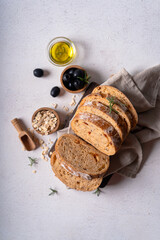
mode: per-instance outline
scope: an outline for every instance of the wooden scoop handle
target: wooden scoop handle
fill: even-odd
[[[19,133],[25,130],[23,128],[20,121],[16,118],[12,120],[11,121],[11,122],[18,132]]]

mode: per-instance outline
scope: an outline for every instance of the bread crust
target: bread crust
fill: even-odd
[[[56,177],[68,187],[79,191],[92,191],[97,189],[100,185],[103,179],[102,177],[94,178],[90,180],[85,179],[79,176],[75,176],[71,174],[71,173],[61,166],[61,161],[62,160],[58,159],[56,152],[53,152],[51,158],[51,165],[53,172],[54,172]]]
[[[127,130],[127,125],[126,123],[119,114],[114,112],[115,111],[110,112],[110,108],[102,103],[98,102],[100,101],[94,100],[88,101],[86,97],[86,100],[83,105],[82,105],[77,109],[76,114],[76,115],[79,113],[86,112],[94,114],[98,116],[111,123],[111,125],[115,128],[119,135],[122,141],[125,139],[128,133]]]
[[[98,86],[91,92],[94,93],[99,93],[105,98],[109,96],[115,96],[120,102],[121,100],[121,103],[125,105],[129,111],[131,115],[130,119],[131,123],[131,129],[134,129],[136,125],[138,122],[138,116],[136,111],[129,99],[126,96],[126,95],[121,92],[121,91],[114,87],[105,85],[100,85],[102,86]]]
[[[116,103],[115,103],[112,108],[112,110],[118,113],[122,119],[126,122],[127,126],[127,133],[129,133],[131,129],[131,115],[127,108],[124,105],[123,107],[119,105]],[[83,105],[85,102],[86,101],[90,101],[94,100],[98,101],[103,104],[107,106],[110,106],[110,103],[108,99],[104,97],[99,93],[93,93],[89,94],[89,95],[82,99],[81,104],[80,102],[79,107]]]

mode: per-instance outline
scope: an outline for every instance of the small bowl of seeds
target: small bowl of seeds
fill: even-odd
[[[60,120],[58,115],[56,111],[50,108],[44,107],[42,107],[35,111],[32,117],[32,126],[36,132],[42,135],[48,135],[53,133],[58,130],[60,124]]]

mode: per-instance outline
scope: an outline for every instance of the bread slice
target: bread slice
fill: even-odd
[[[107,170],[109,166],[109,157],[99,151],[92,146],[73,134],[64,134],[58,139],[56,143],[55,148],[56,153],[61,160],[65,164],[73,171],[81,173],[86,175],[87,176],[95,177],[103,175]]]
[[[127,135],[127,125],[126,123],[119,114],[113,111],[110,112],[110,107],[103,104],[96,100],[87,101],[87,97],[86,100],[83,105],[82,105],[77,109],[76,114],[76,115],[79,113],[86,112],[94,114],[102,118],[110,123],[115,129],[118,133],[123,142]]]
[[[77,135],[92,145],[100,151],[108,155],[114,155],[119,149],[121,145],[121,140],[119,135],[113,126],[108,122],[100,117],[90,113],[79,113],[72,119],[71,123],[71,127],[72,129],[75,133]]]
[[[93,91],[93,93],[100,93],[104,98],[112,96],[115,97],[115,102],[117,98],[121,103],[120,103],[123,108],[123,105],[126,106],[130,113],[131,129],[135,128],[136,125],[138,121],[138,116],[136,111],[129,99],[124,95],[126,94],[124,94],[116,88],[111,86],[101,85],[103,86],[100,86],[96,87]]]
[[[61,161],[57,156],[56,152],[53,152],[52,156],[51,157],[51,163],[52,169],[55,174],[56,177],[61,181],[68,187],[74,189],[82,191],[92,191],[96,189],[100,186],[101,183],[103,178],[101,177],[94,178],[90,180],[85,179],[79,176],[76,176],[71,173],[61,165]]]
[[[113,105],[112,110],[111,112],[115,112],[118,113],[121,118],[126,122],[127,126],[127,133],[128,131],[128,134],[131,129],[131,115],[127,108],[124,105],[120,106],[120,102],[119,101],[117,105],[117,100],[116,103]],[[110,104],[109,100],[106,99],[108,98],[102,97],[100,93],[93,93],[86,96],[86,97],[82,99],[81,104],[80,102],[79,107],[83,105],[86,101],[90,101],[95,100],[107,106],[110,106]]]

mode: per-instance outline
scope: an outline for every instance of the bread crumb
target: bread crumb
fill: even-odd
[[[58,106],[58,104],[54,103],[51,104],[53,107],[54,108],[56,109]]]
[[[39,141],[40,146],[41,145],[45,142],[41,139]]]
[[[35,173],[38,171],[34,170],[31,172],[35,174]]]
[[[63,108],[66,112],[69,111],[69,108],[65,106],[63,106]]]
[[[76,99],[76,95],[75,94],[72,98],[72,100],[70,104],[70,106],[74,106],[76,104],[75,97]]]
[[[71,111],[67,113],[67,116],[72,114],[73,112],[73,110],[71,110]]]

